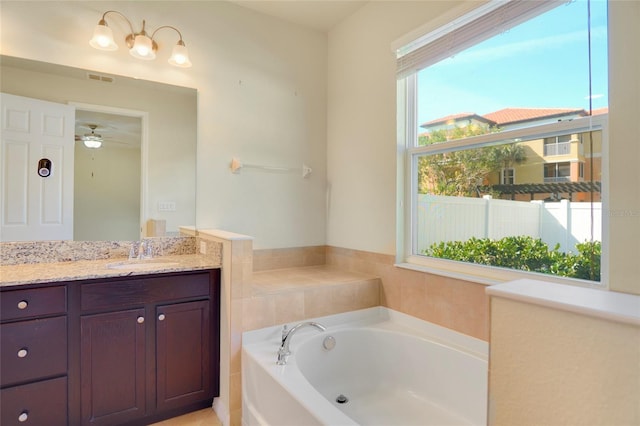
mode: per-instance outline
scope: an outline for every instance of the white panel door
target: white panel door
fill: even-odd
[[[67,105],[1,93],[0,98],[2,115],[1,132],[0,177],[1,181],[0,208],[1,212],[0,237],[2,241],[59,240],[73,240],[73,209],[74,137],[75,107]],[[38,172],[40,159],[49,159],[51,166],[48,176],[41,176]]]

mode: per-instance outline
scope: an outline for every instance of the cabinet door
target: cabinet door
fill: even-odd
[[[109,425],[118,424],[146,415],[145,392],[145,312],[143,308],[86,316],[81,316],[81,402],[82,423],[86,425]]]
[[[7,426],[29,425],[34,426],[64,426],[68,424],[67,417],[67,377],[61,377],[55,379],[40,381],[24,385],[7,388],[0,390],[0,425]]]
[[[212,398],[210,301],[201,301],[160,306],[156,308],[157,358],[157,410],[164,410],[179,407],[186,404]]]

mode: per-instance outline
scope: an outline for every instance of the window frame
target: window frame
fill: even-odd
[[[491,285],[513,280],[525,278],[565,284],[571,284],[599,288],[608,288],[608,223],[607,214],[602,216],[602,229],[601,280],[597,282],[586,280],[470,263],[430,257],[416,254],[417,240],[415,233],[417,229],[417,173],[418,156],[426,154],[439,154],[464,149],[471,149],[493,144],[516,142],[594,131],[602,131],[602,166],[601,191],[602,212],[608,211],[608,114],[582,117],[571,120],[513,129],[424,146],[418,146],[417,127],[417,75],[413,74],[398,81],[398,143],[404,153],[404,158],[399,161],[399,178],[404,183],[398,192],[400,209],[398,217],[403,219],[398,228],[398,249],[396,266],[429,273]]]
[[[516,182],[515,168],[502,168],[500,172],[500,184],[515,184]],[[506,181],[509,180],[509,182]]]

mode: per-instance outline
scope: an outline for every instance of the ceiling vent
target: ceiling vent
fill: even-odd
[[[87,73],[87,77],[89,80],[100,81],[109,83],[113,83],[114,82],[114,78],[110,76],[93,73]]]

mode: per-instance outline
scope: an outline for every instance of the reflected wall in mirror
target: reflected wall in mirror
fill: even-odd
[[[115,114],[84,109],[89,106],[77,106],[75,120],[74,195],[74,217],[73,236],[75,240],[85,241],[108,240],[135,240],[140,233],[142,192],[140,183],[141,177],[142,117],[130,115]],[[98,222],[102,226],[94,226]]]
[[[74,240],[136,240],[142,236],[177,235],[179,226],[195,225],[197,93],[195,89],[174,86],[6,56],[0,56],[0,89],[4,93],[76,106],[75,128],[74,205]],[[83,139],[92,133],[102,136],[103,143],[100,148],[92,149],[86,147]],[[45,240],[53,238],[42,235],[28,240]],[[157,225],[152,232],[149,224]]]

